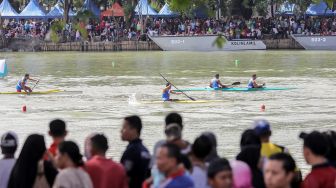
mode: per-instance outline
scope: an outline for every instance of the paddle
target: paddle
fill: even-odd
[[[34,91],[32,90],[36,87],[40,80],[38,80],[32,88],[31,90]]]
[[[234,86],[239,85],[242,83],[240,82],[235,82],[230,85]]]
[[[167,82],[171,84],[172,86],[176,88],[176,90],[180,90],[178,88],[169,81],[160,73],[159,73],[162,78]],[[197,100],[189,96],[185,93],[183,91],[179,91],[182,93],[191,100],[194,101],[195,101]]]

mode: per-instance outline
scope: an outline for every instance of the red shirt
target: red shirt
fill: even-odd
[[[335,188],[336,178],[336,169],[331,166],[328,164],[323,164],[319,165],[313,166],[312,171],[308,174],[303,182],[302,181],[301,188]]]
[[[128,185],[126,173],[124,167],[120,164],[115,162],[110,159],[106,159],[105,157],[94,155],[90,160],[86,162],[85,166],[85,170],[87,171],[91,178],[94,187],[97,188],[128,188]]]
[[[59,142],[55,142],[55,140],[50,146],[48,149],[48,153],[49,153],[54,157],[56,156],[57,148],[58,148]],[[44,156],[44,160],[50,160],[48,155],[46,153]]]

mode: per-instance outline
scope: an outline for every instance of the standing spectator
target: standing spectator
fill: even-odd
[[[208,187],[207,178],[207,166],[205,162],[205,158],[208,156],[212,149],[212,145],[210,140],[206,136],[202,135],[195,139],[195,140],[192,146],[192,153],[190,157],[191,158],[192,166],[192,170],[191,177],[195,185],[195,188],[206,188]]]
[[[57,171],[50,162],[43,161],[43,156],[46,151],[46,148],[44,138],[42,135],[32,134],[26,140],[23,146],[20,154],[12,170],[8,185],[8,188],[19,188],[42,187],[50,187],[53,185],[55,178],[57,174]]]
[[[15,151],[16,153],[18,143],[18,139],[16,133],[10,131],[2,135],[0,144],[2,153],[4,157],[4,158],[0,160],[0,188],[7,188],[9,178],[13,167],[16,161],[14,157]]]
[[[182,164],[181,155],[180,149],[175,145],[173,144],[164,144],[158,148],[158,150],[156,154],[157,158],[156,161],[156,165],[159,171],[163,174],[165,178],[161,183],[159,187],[162,188],[194,188],[194,184],[192,180],[187,174]],[[149,188],[150,186],[150,182],[146,181],[145,180],[143,187],[145,188]]]
[[[219,158],[217,151],[217,139],[214,133],[212,132],[203,132],[202,135],[206,136],[210,141],[212,145],[211,148],[211,150],[209,154],[205,159],[206,162],[209,163]]]
[[[52,188],[93,188],[91,180],[88,174],[80,167],[84,165],[78,146],[74,142],[70,141],[64,141],[58,145],[58,149],[57,153],[56,158],[57,167],[61,170],[57,176],[54,184]]]
[[[249,167],[245,162],[236,160],[233,160],[229,162],[232,169],[233,177],[233,188],[253,188],[252,181],[252,175],[251,171]]]
[[[141,188],[143,181],[149,176],[150,172],[149,163],[150,165],[150,155],[146,147],[142,144],[142,140],[140,138],[142,127],[142,123],[141,119],[137,116],[129,116],[124,118],[123,125],[121,131],[121,139],[124,141],[128,141],[129,143],[126,149],[121,158],[121,162],[124,166],[126,170],[127,174],[129,178],[129,188]]]
[[[220,158],[222,159],[218,159],[210,163],[207,174],[209,183],[211,187],[212,188],[232,188],[233,186],[233,179],[232,170],[230,166],[229,161],[224,158]]]
[[[90,155],[93,157],[85,163],[85,170],[87,171],[91,178],[94,188],[128,188],[128,184],[127,180],[126,173],[122,165],[115,162],[110,159],[106,159],[106,152],[108,149],[108,142],[106,137],[102,134],[97,134],[90,138]]]
[[[296,188],[291,186],[292,181],[293,181],[296,174],[295,169],[296,167],[294,159],[288,154],[284,153],[276,153],[278,154],[271,155],[269,159],[266,163],[264,169],[264,178],[265,184],[267,188]]]
[[[52,138],[53,142],[50,146],[48,150],[48,154],[52,157],[56,157],[56,153],[59,143],[63,142],[66,135],[67,135],[66,126],[65,122],[63,120],[59,119],[54,119],[56,120],[52,120],[49,124],[49,134]]]
[[[308,164],[312,166],[311,172],[307,175],[302,184],[301,188],[334,188],[336,180],[336,169],[332,167],[325,156],[328,150],[328,143],[326,137],[321,133],[317,131],[314,131],[308,134],[306,133],[301,133],[300,136],[304,141],[303,148],[303,154],[305,159]]]

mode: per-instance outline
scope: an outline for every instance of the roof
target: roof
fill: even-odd
[[[100,15],[100,9],[98,7],[93,1],[89,0],[85,0],[84,5],[83,3],[82,11],[85,10],[87,10],[91,12],[96,16],[99,17]]]
[[[307,9],[305,13],[306,15],[315,16],[330,16],[334,14],[332,11],[333,10],[330,10],[325,2],[321,2],[318,4],[310,4],[310,5]]]
[[[158,16],[171,17],[177,16],[178,14],[170,10],[169,5],[166,3],[161,9],[158,14]]]
[[[19,15],[20,18],[44,18],[46,14],[45,13],[41,6],[38,4],[37,0],[31,0],[21,13]]]
[[[1,4],[0,5],[0,13],[1,17],[17,17],[18,15],[18,13],[16,11],[11,5],[8,0],[3,0]]]
[[[56,5],[52,7],[50,11],[47,15],[48,18],[62,18],[64,13],[64,10],[62,6],[61,7],[61,2],[59,1],[55,4]],[[69,14],[70,17],[72,17],[76,15],[76,13],[70,9],[68,14]]]
[[[139,0],[139,1],[134,10],[135,14],[135,15],[140,16],[138,15],[153,16],[157,16],[157,12],[149,5],[147,0]]]
[[[116,2],[116,3],[113,4],[112,7],[111,7],[103,12],[101,14],[102,17],[114,16],[115,17],[121,17],[125,16],[124,10],[123,9],[120,5],[120,4]]]

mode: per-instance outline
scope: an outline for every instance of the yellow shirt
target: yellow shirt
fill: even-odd
[[[283,148],[280,147],[272,143],[268,142],[269,143],[262,143],[261,152],[261,156],[264,157],[268,158],[272,155],[274,154],[283,152]]]

